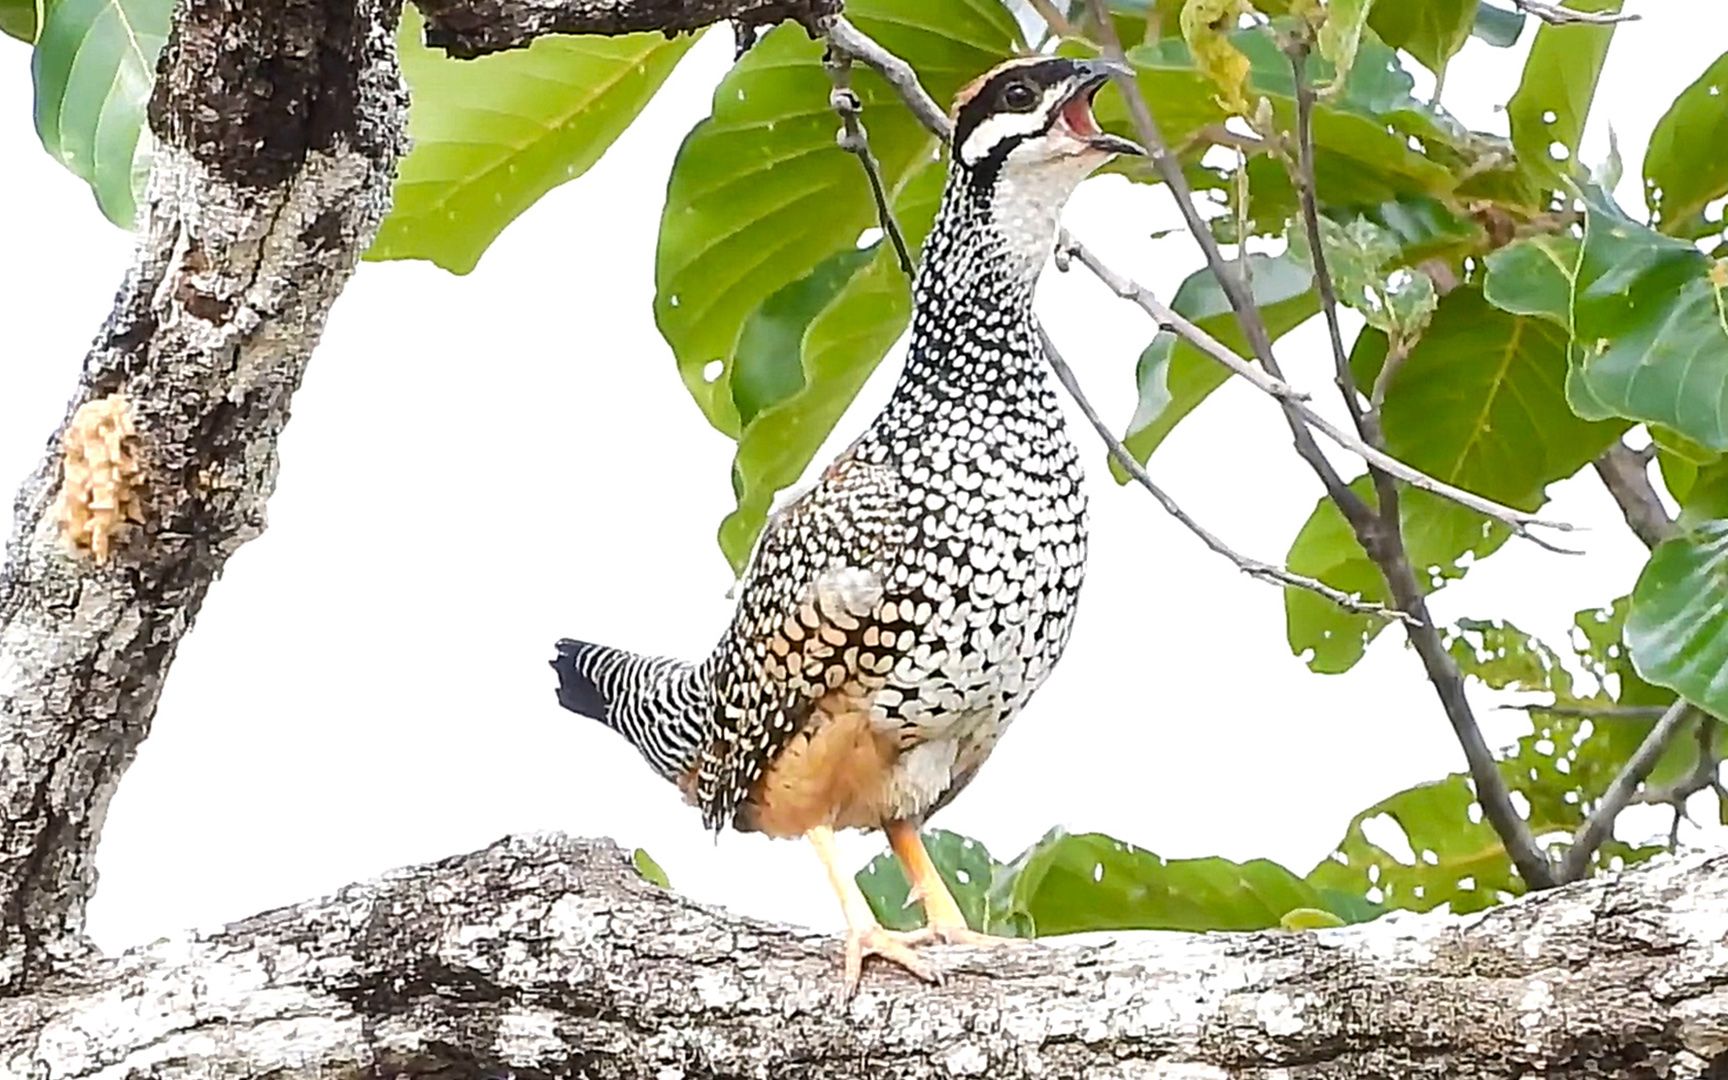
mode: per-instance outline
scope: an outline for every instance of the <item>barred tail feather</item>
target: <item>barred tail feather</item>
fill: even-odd
[[[711,708],[706,679],[697,666],[668,658],[650,657],[607,646],[567,639],[557,642],[557,654],[550,664],[558,676],[557,700],[565,709],[600,721],[627,738],[660,775],[677,782],[695,766],[701,733],[706,727]]]

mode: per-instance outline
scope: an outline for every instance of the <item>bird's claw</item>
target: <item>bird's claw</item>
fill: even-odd
[[[924,939],[919,937],[922,931],[903,933],[888,930],[878,925],[851,929],[845,938],[842,1001],[848,1001],[854,996],[861,980],[864,957],[876,956],[895,964],[921,980],[936,985],[943,983],[941,973],[914,951],[913,945]]]

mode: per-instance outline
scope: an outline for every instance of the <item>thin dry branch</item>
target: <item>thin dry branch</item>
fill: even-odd
[[[1578,830],[1559,867],[1559,876],[1563,883],[1578,881],[1588,873],[1591,857],[1612,834],[1615,821],[1628,804],[1669,743],[1695,711],[1686,701],[1677,699],[1657,722],[1622,770],[1614,779],[1595,810]]]
[[[1652,549],[1674,534],[1674,524],[1649,477],[1649,465],[1654,453],[1654,447],[1636,451],[1622,442],[1617,442],[1592,463],[1597,474],[1619,507],[1629,527],[1645,546]]]
[[[1363,459],[1366,463],[1414,487],[1449,500],[1492,519],[1550,549],[1566,552],[1529,531],[1531,526],[1568,530],[1570,525],[1545,519],[1538,515],[1508,507],[1433,478],[1338,427],[1307,404],[1307,397],[1283,381],[1249,362],[1195,324],[1169,307],[1143,286],[1107,266],[1084,245],[1070,238],[1066,249],[1117,295],[1141,307],[1164,329],[1172,331],[1297,414],[1302,422]]]
[[[1073,372],[1041,326],[1039,332],[1045,355],[1060,382],[1073,398],[1105,444],[1114,460],[1158,501],[1167,512],[1195,535],[1212,551],[1225,557],[1249,576],[1268,583],[1302,589],[1317,594],[1346,610],[1389,620],[1413,621],[1408,614],[1345,593],[1315,579],[1240,554],[1199,523],[1151,479],[1149,475],[1102,419],[1081,389]]]
[[[1639,20],[1641,16],[1635,13],[1613,12],[1589,12],[1579,11],[1542,0],[1512,0],[1519,9],[1549,25],[1561,26],[1570,25],[1606,25]]]
[[[827,38],[831,46],[845,53],[874,70],[894,89],[917,119],[931,132],[946,142],[952,134],[951,122],[942,109],[923,88],[914,69],[905,61],[885,48],[851,24],[843,15],[832,20],[828,27]]]
[[[830,104],[841,120],[842,126],[837,142],[840,148],[854,155],[860,163],[871,189],[879,220],[895,251],[903,273],[909,278],[914,274],[914,260],[894,217],[878,163],[871,148],[861,117],[862,101],[850,85],[852,57],[848,52],[831,47],[823,61],[832,85]]]

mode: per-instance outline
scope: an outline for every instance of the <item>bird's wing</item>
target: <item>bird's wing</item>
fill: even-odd
[[[764,772],[808,720],[817,701],[836,692],[861,702],[884,683],[901,653],[912,646],[921,613],[927,619],[929,605],[900,604],[892,572],[912,519],[900,477],[888,467],[863,463],[847,453],[826,471],[820,482],[770,520],[740,587],[735,621],[710,663],[716,697],[715,736],[700,761],[695,795],[710,829],[729,824]]]

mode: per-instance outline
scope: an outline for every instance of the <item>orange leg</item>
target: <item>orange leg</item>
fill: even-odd
[[[909,821],[896,821],[886,826],[889,841],[911,885],[911,896],[922,903],[925,915],[925,937],[952,944],[984,945],[1016,940],[989,935],[970,929],[962,912],[925,848],[918,827]]]
[[[919,933],[903,934],[887,930],[878,923],[865,898],[853,879],[839,867],[832,828],[818,825],[806,834],[826,870],[830,884],[840,901],[847,925],[845,944],[843,998],[848,1000],[855,993],[861,978],[863,958],[875,955],[896,964],[922,980],[934,983],[941,983],[940,974],[913,951],[912,945],[923,938]]]

